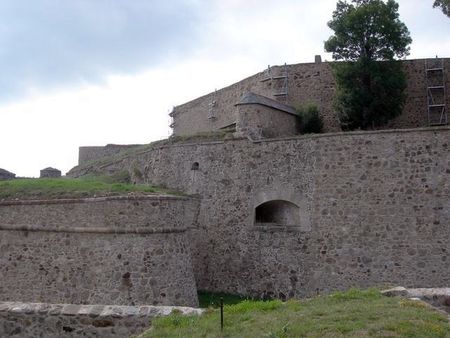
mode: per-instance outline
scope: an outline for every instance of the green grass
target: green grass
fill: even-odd
[[[203,291],[199,291],[198,294],[199,304],[200,308],[216,308],[220,306],[220,298],[223,298],[224,305],[230,305],[237,304],[249,299],[249,298],[236,295],[232,295],[224,293],[214,293]]]
[[[156,193],[173,193],[173,192],[163,189],[146,185],[136,185],[120,182],[122,180],[126,179],[125,175],[121,174],[113,177],[107,176],[101,177],[69,178],[45,179],[20,179],[4,181],[0,181],[0,200],[27,199],[50,199],[73,198],[80,198],[98,196],[111,196],[125,194],[133,192],[145,194]]]
[[[356,290],[340,292],[327,296],[319,296],[308,300],[282,302],[278,300],[266,301],[258,301],[244,300],[236,304],[224,306],[225,327],[223,332],[220,331],[219,309],[210,307],[202,316],[184,316],[178,313],[174,313],[169,316],[157,318],[153,322],[153,327],[139,337],[146,338],[168,337],[173,338],[180,337],[237,337],[241,338],[250,337],[282,338],[293,337],[392,337],[424,338],[431,337],[450,338],[450,326],[446,317],[431,309],[416,302],[382,296],[378,290],[371,289],[366,291]]]

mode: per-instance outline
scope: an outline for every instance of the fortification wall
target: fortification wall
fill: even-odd
[[[68,200],[36,201],[4,201],[0,203],[0,274],[2,278],[0,285],[0,299],[4,301],[19,301],[80,304],[161,305],[198,305],[189,244],[185,230],[193,225],[197,206],[196,201],[181,197],[155,196],[132,196]]]
[[[78,164],[82,164],[105,157],[117,155],[118,153],[138,147],[140,145],[121,145],[109,144],[105,146],[85,146],[79,147],[79,155]]]
[[[139,165],[148,183],[163,185],[202,197],[198,220],[200,227],[191,231],[194,247],[193,257],[196,280],[200,289],[246,294],[285,297],[307,295],[355,286],[364,287],[388,283],[401,284],[410,287],[446,286],[450,283],[448,240],[450,236],[450,179],[449,128],[429,128],[425,129],[343,133],[263,141],[255,143],[244,140],[156,147],[136,158],[123,159],[110,164],[105,170],[114,171]],[[298,211],[296,224],[272,224],[264,221],[256,222],[258,209],[265,201],[289,201]],[[92,167],[73,172],[74,176],[97,168]],[[194,161],[198,163],[197,170],[192,170]]]
[[[239,82],[176,107],[173,112],[174,122],[173,135],[187,135],[215,130],[234,123],[236,119],[236,109],[235,105],[243,94],[249,91],[274,99],[295,107],[309,103],[316,104],[323,119],[325,132],[335,132],[340,131],[339,121],[333,107],[333,103],[336,87],[331,67],[332,63],[325,62],[321,63],[310,63],[287,65],[288,81],[288,93],[287,100],[273,95],[280,91],[283,79],[276,79],[263,81],[269,77],[266,71],[254,75]],[[423,127],[427,126],[427,97],[425,63],[424,59],[401,61],[407,77],[408,86],[405,93],[407,98],[402,115],[395,119],[387,127],[393,129]],[[450,58],[445,58],[444,62],[446,89],[450,88]],[[271,74],[276,77],[284,74],[284,66],[276,66],[271,68]],[[446,102],[448,108],[450,105],[450,91],[447,90]],[[208,118],[212,113],[215,118]]]

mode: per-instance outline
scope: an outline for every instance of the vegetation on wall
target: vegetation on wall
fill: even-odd
[[[312,133],[321,133],[323,130],[323,122],[321,117],[319,114],[318,107],[314,104],[307,104],[307,105],[296,108],[298,115],[298,129],[299,133],[303,134]]]
[[[437,7],[441,9],[444,14],[450,17],[450,0],[435,0],[433,6],[433,7]]]
[[[334,60],[341,60],[346,62],[335,63],[334,70],[337,86],[336,106],[343,129],[367,129],[381,126],[401,113],[405,98],[406,79],[400,64],[394,60],[409,55],[409,45],[412,41],[407,27],[399,20],[398,5],[394,0],[389,0],[385,3],[381,0],[354,0],[350,2],[339,0],[328,26],[335,32],[325,43],[325,51],[333,53]]]

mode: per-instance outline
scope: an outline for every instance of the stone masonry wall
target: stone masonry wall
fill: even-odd
[[[176,107],[173,112],[174,122],[173,135],[186,135],[215,130],[234,123],[236,119],[236,109],[235,105],[243,94],[249,91],[274,99],[278,99],[273,95],[281,90],[282,79],[274,79],[265,81],[269,74],[265,71],[254,75],[239,82]],[[282,102],[295,107],[310,103],[316,104],[324,121],[324,132],[331,132],[340,131],[339,121],[333,107],[333,101],[336,87],[331,68],[332,63],[325,62],[321,63],[308,63],[287,65],[288,81],[288,93],[287,100],[283,97],[277,97]],[[387,127],[393,129],[423,127],[427,126],[427,97],[425,63],[424,59],[401,61],[407,77],[408,86],[405,93],[407,98],[402,115],[395,119]],[[450,108],[450,58],[444,58],[445,79],[447,91],[446,104]],[[284,74],[284,66],[276,66],[271,68],[271,74],[275,77]],[[212,110],[214,118],[208,118]]]
[[[271,138],[285,136],[294,136],[297,132],[297,118],[293,115],[267,106],[256,104],[245,104],[238,107],[236,130],[241,133],[247,135],[252,135],[253,139],[266,138]]]
[[[168,315],[174,310],[179,311],[184,314],[200,314],[202,310],[183,307],[155,306],[114,306],[35,303],[0,302],[0,337],[34,338],[41,337],[50,338],[73,337],[122,338],[139,334],[149,327],[153,319],[158,316]]]
[[[85,146],[79,147],[79,155],[78,164],[81,164],[104,157],[113,156],[118,154],[118,153],[138,147],[140,145],[121,145],[109,144],[105,146]]]
[[[186,237],[186,229],[194,225],[197,206],[196,201],[182,197],[156,196],[132,196],[67,200],[37,201],[0,201],[0,273],[2,277],[0,285],[0,299],[4,301],[17,301],[86,304],[157,305],[198,305],[189,244]]]
[[[197,284],[200,289],[264,296],[290,297],[307,295],[355,286],[362,287],[393,283],[413,287],[445,286],[450,283],[449,257],[450,219],[450,128],[428,128],[424,129],[343,133],[270,140],[254,143],[243,140],[155,147],[137,158],[130,158],[111,163],[105,170],[112,171],[140,166],[147,182],[165,186],[201,196],[201,202],[198,220],[199,227],[190,231],[193,245],[193,259]],[[258,226],[255,222],[255,209],[264,202],[282,200],[294,203],[300,212],[299,224],[287,226]],[[97,170],[94,165],[71,171],[74,176]],[[198,162],[198,170],[191,170],[193,162]]]

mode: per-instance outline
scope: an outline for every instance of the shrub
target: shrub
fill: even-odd
[[[298,130],[301,134],[316,133],[323,133],[323,122],[321,117],[319,114],[317,106],[314,104],[308,104],[308,105],[301,107],[297,109],[298,115]]]

